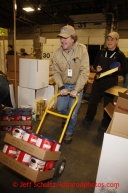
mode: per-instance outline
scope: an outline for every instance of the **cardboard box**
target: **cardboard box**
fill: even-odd
[[[1,126],[12,125],[12,126],[21,125],[32,125],[32,122],[30,121],[1,121]]]
[[[7,71],[7,79],[15,79],[15,71],[13,70],[9,70],[11,71]],[[16,79],[19,80],[19,71],[16,71]]]
[[[12,136],[11,134],[7,133],[6,134],[4,140],[4,142],[11,144],[13,146],[17,147],[17,148],[22,150],[28,153],[29,154],[34,156],[42,160],[59,160],[59,159],[61,152],[57,151],[59,152],[46,151],[38,147],[28,143],[28,142],[18,139],[17,138]]]
[[[37,182],[52,178],[54,174],[55,170],[55,168],[51,169],[53,170],[45,171],[40,171],[42,172],[36,171],[21,163],[10,157],[2,152],[0,152],[0,162],[4,164],[5,165],[23,176],[28,179],[34,182]],[[6,133],[4,140],[4,142],[16,147],[21,150],[26,152],[31,155],[42,160],[47,160],[45,161],[52,160],[59,160],[61,153],[60,151],[56,152],[53,152],[48,150],[46,151],[40,148],[28,143],[28,142],[22,140],[15,137],[14,137],[8,133]]]
[[[19,86],[22,87],[33,89],[41,89],[48,86],[49,84],[49,60],[35,59],[30,59],[20,58],[19,61]]]
[[[115,105],[111,103],[110,103],[104,108],[105,110],[111,118],[113,117],[114,109],[115,109]]]
[[[85,89],[85,93],[90,94],[92,90],[92,83],[87,83]]]
[[[34,182],[38,182],[43,181],[47,179],[49,179],[53,177],[55,169],[53,168],[52,170],[39,172],[34,170],[23,164],[19,162],[8,156],[2,152],[0,152],[0,162],[2,163],[16,172],[20,174],[26,178]]]
[[[89,79],[90,80],[94,80],[94,78],[96,74],[97,73],[90,72],[88,80]]]
[[[118,96],[119,92],[122,93],[123,93],[127,92],[127,88],[125,88],[118,86],[114,86],[109,89],[104,92],[117,96]]]
[[[18,107],[20,107],[20,105],[29,105],[35,107],[36,110],[36,101],[38,101],[42,99],[46,99],[46,106],[47,104],[54,95],[54,85],[49,85],[47,88],[37,89],[38,90],[34,89],[24,88],[19,86],[18,89]],[[50,104],[52,105],[55,103]]]
[[[117,99],[116,105],[114,105],[110,103],[104,108],[105,110],[111,118],[113,117],[113,113],[116,112],[118,112],[124,114],[128,114],[128,95],[124,93],[120,93],[119,91],[118,95],[119,95]]]
[[[128,155],[127,151],[128,147],[128,95],[124,93],[119,93],[117,100],[116,106],[109,104],[105,108],[105,109],[108,113],[112,119],[108,128],[105,134],[104,135],[103,143],[101,153],[98,170],[96,182],[100,182],[105,184],[110,182],[113,183],[117,182],[119,186],[118,188],[117,186],[117,192],[120,193],[127,193],[128,187],[128,182],[125,176],[124,175],[128,170]],[[95,192],[93,193],[97,193],[99,192],[99,188],[95,188]]]
[[[15,70],[14,59],[14,55],[7,55],[7,59],[8,67],[7,72],[10,72]],[[19,71],[19,58],[22,56],[16,56],[16,71]]]
[[[120,193],[127,193],[128,191],[128,179],[125,174],[127,174],[128,170],[128,139],[105,133],[104,136],[101,154],[99,164],[96,181],[96,183],[100,185],[101,183],[105,185],[108,183],[117,183],[117,192]],[[100,188],[98,187],[96,187],[94,193],[99,193]],[[122,128],[121,126],[120,131]]]
[[[112,121],[111,122],[106,132],[107,133],[113,135],[119,136],[123,138],[128,138],[128,115],[126,114],[115,112],[114,112]]]
[[[92,71],[89,75],[89,76],[86,86],[85,84],[86,89],[85,87],[85,93],[86,93],[90,94],[92,90],[92,84],[94,80],[94,78],[96,74],[97,73],[92,73]]]

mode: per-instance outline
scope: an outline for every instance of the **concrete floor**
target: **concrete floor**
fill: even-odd
[[[61,149],[62,155],[64,155],[66,159],[66,166],[64,171],[62,175],[58,178],[53,178],[46,181],[45,183],[51,182],[58,187],[53,188],[47,187],[36,187],[32,184],[25,185],[28,187],[19,187],[21,184],[23,182],[27,184],[29,181],[17,173],[0,163],[0,190],[5,193],[10,193],[8,192],[17,193],[22,193],[20,192],[29,193],[27,192],[36,193],[66,193],[64,192],[73,193],[77,193],[79,190],[79,193],[94,193],[94,187],[87,188],[79,187],[80,188],[66,187],[66,183],[72,183],[76,182],[79,186],[81,182],[88,183],[92,183],[96,181],[96,177],[102,144],[104,134],[97,131],[99,125],[102,118],[103,106],[103,102],[102,99],[98,106],[97,114],[93,123],[90,128],[82,124],[82,121],[84,118],[88,103],[89,102],[82,103],[79,111],[77,124],[73,138],[73,142],[69,145],[62,143]],[[48,114],[46,117],[41,129],[40,134],[58,141],[62,131],[61,124],[61,118]],[[0,148],[2,149],[4,144],[3,139],[6,132],[2,130],[2,136],[0,140]],[[33,131],[37,131],[36,130],[40,121],[36,121],[33,125]],[[12,184],[17,181],[18,187],[14,188]],[[62,185],[64,187],[59,187]]]

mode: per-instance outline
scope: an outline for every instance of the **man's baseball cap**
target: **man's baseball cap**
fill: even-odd
[[[119,39],[119,34],[116,32],[111,32],[107,35],[107,37],[116,38],[114,39]]]
[[[71,36],[71,35],[75,35],[75,30],[72,26],[68,25],[63,27],[62,27],[60,31],[60,35],[59,33],[56,37],[60,37],[67,38]]]

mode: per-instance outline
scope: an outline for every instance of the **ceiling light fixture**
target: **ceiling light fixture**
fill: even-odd
[[[27,12],[30,12],[35,11],[33,4],[30,2],[32,1],[26,0],[22,9]]]
[[[27,12],[31,12],[34,11],[34,8],[30,7],[24,7],[23,10]]]

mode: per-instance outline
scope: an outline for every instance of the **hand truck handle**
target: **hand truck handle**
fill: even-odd
[[[78,102],[78,96],[74,97],[75,99],[75,101],[70,110],[68,115],[63,115],[59,113],[54,112],[50,110],[49,111],[50,106],[55,99],[59,96],[60,96],[60,93],[57,93],[57,94],[53,96],[53,98],[49,101],[44,113],[42,117],[39,125],[36,131],[36,134],[38,134],[43,122],[45,117],[47,113],[57,116],[64,118],[68,119],[67,120],[66,122],[60,138],[59,141],[60,144],[62,140],[66,130],[66,128],[70,119],[72,113],[75,107]],[[70,94],[70,92],[67,93]]]

